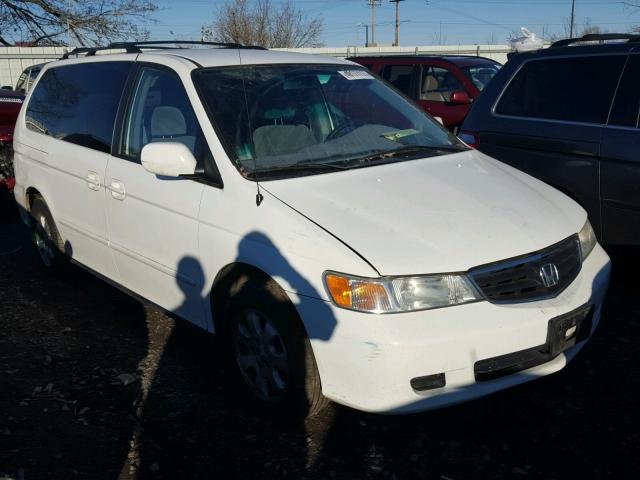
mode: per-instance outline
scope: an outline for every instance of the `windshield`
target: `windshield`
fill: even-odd
[[[231,158],[247,178],[262,179],[311,174],[332,170],[355,168],[466,149],[457,139],[395,91],[361,67],[345,65],[305,65],[269,65],[199,69],[194,74],[194,80],[212,121]]]
[[[491,79],[495,76],[499,69],[499,65],[495,64],[490,64],[484,63],[484,64],[462,67],[462,70],[466,72],[476,87],[481,91],[487,86]]]

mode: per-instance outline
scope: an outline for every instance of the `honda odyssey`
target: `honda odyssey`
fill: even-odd
[[[330,400],[365,411],[393,413],[414,412],[473,399],[562,369],[582,347],[598,324],[610,269],[609,258],[597,242],[584,210],[567,196],[537,180],[466,146],[438,123],[360,65],[344,60],[217,43],[214,48],[173,48],[157,43],[110,44],[122,54],[86,48],[44,66],[18,118],[15,136],[15,196],[32,231],[43,268],[55,272],[70,259],[112,283],[222,337],[230,370],[244,396],[264,408],[313,414]]]

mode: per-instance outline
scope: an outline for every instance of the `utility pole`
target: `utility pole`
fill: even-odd
[[[360,23],[356,25],[358,26],[356,27],[364,27],[366,32],[365,43],[365,47],[368,47],[369,45],[369,25],[365,23]]]
[[[367,0],[368,5],[371,7],[371,13],[372,17],[371,24],[371,44],[372,46],[376,46],[375,39],[375,7],[380,5],[381,1],[382,0]]]
[[[395,3],[396,16],[395,17],[395,41],[393,45],[397,47],[399,44],[398,33],[399,35],[399,3],[405,0],[390,0],[390,3]]]
[[[572,4],[570,22],[570,27],[569,38],[573,38],[574,25],[575,11],[575,0],[572,0]]]
[[[70,46],[71,42],[70,31],[70,20],[71,4],[71,0],[68,0],[67,5],[67,13],[66,17],[67,29],[67,46]]]

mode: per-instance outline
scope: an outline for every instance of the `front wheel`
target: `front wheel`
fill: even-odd
[[[272,281],[248,281],[229,300],[227,312],[230,361],[235,371],[240,393],[259,409],[299,416],[311,416],[320,412],[330,402],[322,395],[320,378],[309,340],[296,311],[284,292]]]

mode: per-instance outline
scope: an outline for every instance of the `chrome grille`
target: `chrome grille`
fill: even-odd
[[[546,249],[523,256],[475,268],[469,271],[469,275],[479,289],[488,301],[498,303],[503,302],[530,301],[554,297],[564,290],[577,276],[581,268],[581,256],[579,238],[575,235]],[[555,265],[557,272],[557,284],[546,287],[541,272],[542,267],[550,264]]]

